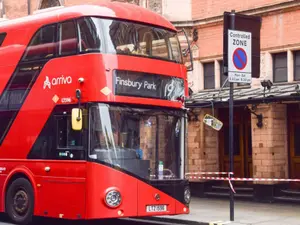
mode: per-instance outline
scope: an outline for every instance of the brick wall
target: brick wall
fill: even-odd
[[[288,178],[288,158],[287,135],[287,114],[286,105],[282,104],[273,104],[271,105],[267,105],[259,106],[255,113],[259,114],[262,113],[263,117],[263,128],[259,128],[256,126],[257,120],[256,116],[252,114],[252,134],[253,156],[253,176],[256,178]],[[263,185],[263,183],[270,184],[274,184],[275,182],[272,183],[268,182],[256,182]]]
[[[300,11],[295,11],[287,12],[280,14],[271,15],[263,17],[262,23],[261,36],[261,47],[262,51],[273,48],[278,48],[281,46],[286,46],[295,44],[299,43],[299,38],[297,38],[300,34],[300,24],[296,22],[300,20]],[[197,43],[199,50],[199,57],[203,59],[217,56],[221,56],[223,53],[223,37],[222,39],[223,31],[223,24],[216,25],[212,24],[211,26],[200,27],[198,30],[199,36]],[[287,32],[291,30],[294,32]]]
[[[221,0],[192,0],[192,18],[195,19],[201,19],[216,16],[222,15],[224,11],[230,11],[234,8],[237,12],[238,11],[257,8],[284,2],[290,2],[286,0],[257,0],[245,1],[229,0],[225,1]]]
[[[219,167],[218,138],[218,132],[207,126],[202,122],[204,117],[207,113],[211,114],[211,109],[204,109],[197,112],[198,116],[198,121],[190,121],[188,125],[188,172],[212,172],[219,171]]]

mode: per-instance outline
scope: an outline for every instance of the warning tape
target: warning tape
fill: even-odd
[[[233,172],[189,172],[191,173],[186,173],[186,175],[192,175],[207,174],[212,174],[218,175],[222,174],[220,175],[234,174]]]
[[[188,176],[188,178],[192,179],[209,180],[223,180],[240,181],[265,181],[269,182],[273,181],[290,182],[300,182],[300,179],[288,179],[270,178],[237,178],[219,177],[202,177],[192,176]]]
[[[187,179],[188,177],[188,176],[193,174],[195,176],[189,176],[193,178],[197,177],[195,175],[203,174],[218,175],[228,175],[228,177],[226,179],[228,180],[230,187],[232,191],[232,192],[236,193],[233,186],[231,182],[232,178],[229,176],[234,174],[235,173],[231,172],[194,172],[190,173],[186,173]],[[217,179],[220,177],[208,177],[211,178],[217,178]],[[226,177],[221,177],[224,178]],[[198,178],[200,178],[199,176]]]
[[[234,193],[236,193],[232,184],[231,181],[260,181],[271,182],[275,181],[282,182],[300,182],[300,179],[290,179],[272,178],[236,178],[229,176],[235,174],[232,172],[195,172],[191,173],[186,173],[186,177],[187,179],[198,180],[219,180],[228,181],[231,189]],[[211,174],[218,175],[228,175],[228,177],[218,177],[200,176],[195,176],[202,174],[208,174],[213,175]]]

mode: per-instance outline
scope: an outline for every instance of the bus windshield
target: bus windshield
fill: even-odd
[[[176,32],[171,31],[164,29],[147,25],[113,19],[107,19],[95,17],[85,17],[78,20],[80,35],[80,50],[85,52],[92,51],[100,51],[112,54],[117,54],[137,56],[160,59],[171,61],[178,63],[182,63],[182,59],[180,45]]]
[[[90,114],[90,147],[89,158],[95,161],[119,168],[143,179],[180,179],[180,156],[182,139],[182,124],[181,122],[183,115],[182,111],[174,110],[163,111],[159,109],[148,109],[113,106],[99,103],[91,107]]]

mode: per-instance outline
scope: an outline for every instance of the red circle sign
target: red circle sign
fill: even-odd
[[[237,48],[233,53],[232,59],[233,61],[234,66],[239,70],[243,70],[246,67],[247,63],[247,55],[244,49],[240,48]]]

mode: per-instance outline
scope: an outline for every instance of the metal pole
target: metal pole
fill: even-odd
[[[155,171],[156,179],[160,178],[159,177],[159,117],[157,114],[156,119],[156,141],[155,156],[155,166],[156,164],[155,168],[156,166]]]
[[[233,123],[233,108],[234,104],[233,93],[233,82],[230,82],[230,90],[229,109],[229,143],[230,163],[230,172],[233,172],[234,170],[234,142]],[[230,220],[233,221],[234,221],[234,194],[232,189],[230,187]],[[230,26],[233,31],[235,28],[235,12],[233,9],[231,12],[231,22]],[[234,175],[230,174],[231,177]]]
[[[31,13],[31,0],[27,0],[28,11],[28,15],[32,14]]]

